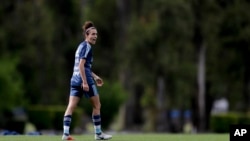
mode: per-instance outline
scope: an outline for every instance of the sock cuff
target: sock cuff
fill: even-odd
[[[102,117],[99,115],[93,115],[92,118],[94,119],[98,119]]]
[[[65,115],[64,117],[72,118],[72,115]]]

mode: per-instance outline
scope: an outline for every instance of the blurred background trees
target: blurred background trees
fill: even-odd
[[[250,7],[250,1],[246,0],[178,0],[172,1],[156,0],[152,1],[140,0],[111,0],[107,1],[99,0],[74,0],[58,1],[40,0],[34,1],[12,0],[3,0],[0,5],[0,110],[19,106],[24,107],[31,105],[66,105],[69,91],[69,82],[72,72],[75,49],[83,39],[81,27],[86,20],[92,20],[98,28],[98,41],[94,48],[94,63],[93,70],[108,82],[106,87],[100,89],[104,104],[118,102],[113,110],[116,116],[121,105],[124,113],[122,130],[167,131],[171,128],[170,122],[174,111],[177,110],[181,112],[187,110],[191,111],[194,125],[201,131],[210,131],[210,116],[214,100],[223,97],[229,101],[229,111],[241,111],[245,113],[249,112],[250,96],[250,60],[249,56],[250,50],[250,15],[247,11]],[[80,105],[88,114],[89,108],[84,100]],[[109,108],[103,108],[104,112]],[[118,94],[116,98],[113,93]]]

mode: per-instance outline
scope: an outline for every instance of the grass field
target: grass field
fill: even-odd
[[[229,141],[229,135],[227,134],[197,134],[193,135],[181,134],[114,134],[112,139],[110,140],[113,141]],[[40,136],[0,136],[0,141],[57,141],[61,140],[61,136],[57,136],[51,135],[52,136],[47,135],[44,135]],[[87,134],[88,135],[74,136],[74,137],[76,141],[94,141],[93,135]]]

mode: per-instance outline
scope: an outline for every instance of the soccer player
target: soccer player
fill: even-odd
[[[95,139],[98,140],[104,140],[111,139],[113,135],[108,135],[103,133],[101,129],[101,118],[100,111],[101,105],[99,97],[97,87],[95,86],[101,86],[103,85],[103,81],[99,76],[92,72],[91,68],[93,60],[92,51],[92,45],[96,44],[97,36],[97,30],[92,21],[86,21],[82,28],[85,39],[78,47],[75,54],[75,59],[74,63],[73,74],[71,78],[70,92],[69,101],[67,108],[64,115],[63,124],[63,133],[62,140],[75,140],[70,135],[69,131],[72,118],[72,114],[82,96],[85,95],[85,97],[89,98],[93,106],[92,118],[94,126],[95,132]]]

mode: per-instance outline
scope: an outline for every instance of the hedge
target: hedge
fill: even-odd
[[[235,112],[231,112],[231,113],[220,114],[216,115],[212,115],[210,119],[210,128],[212,132],[219,133],[226,133],[230,132],[230,125],[235,124],[250,124],[250,115],[248,114],[244,114]]]
[[[62,130],[63,126],[63,118],[66,107],[64,106],[45,106],[37,105],[35,106],[31,106],[27,109],[27,113],[29,118],[29,121],[35,125],[38,131],[39,130],[53,129],[56,130]],[[82,109],[78,108],[74,111],[73,115],[73,119],[71,125],[71,131],[78,124],[80,124],[81,118],[83,113]]]

